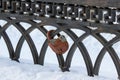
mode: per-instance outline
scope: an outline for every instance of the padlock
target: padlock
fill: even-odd
[[[47,34],[48,44],[53,51],[57,54],[63,54],[68,50],[69,46],[68,42],[67,41],[67,40],[64,35],[57,34],[58,38],[54,39],[55,38],[51,36],[51,33],[55,32],[53,31],[55,30],[51,30],[47,32]]]

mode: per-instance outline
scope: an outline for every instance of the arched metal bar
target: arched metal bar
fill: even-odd
[[[106,46],[107,41],[101,36],[99,34],[93,34],[93,35],[97,40],[99,40],[104,47],[108,51],[115,65],[119,77],[120,76],[120,60],[118,56],[114,50],[111,46]],[[104,51],[104,50],[102,51],[102,55],[100,56],[102,60],[103,59],[102,56],[105,56],[103,55],[103,52],[106,52],[106,51]],[[96,67],[99,67],[100,65]],[[98,69],[97,71],[99,71]],[[95,72],[96,74],[97,72]],[[99,68],[98,68],[99,69]]]
[[[64,30],[73,39],[76,45],[79,49],[81,52],[86,65],[86,68],[87,68],[88,74],[89,76],[93,76],[93,65],[92,65],[92,62],[87,50],[85,47],[82,42],[77,42],[77,40],[76,39],[78,39],[77,36],[76,36],[76,34],[73,33],[72,31],[69,30]],[[68,64],[68,63],[65,63],[65,64]],[[68,60],[66,60],[68,62]],[[77,37],[75,38],[75,37]],[[69,53],[69,54],[71,54]],[[79,39],[80,40],[80,39]],[[76,42],[77,42],[77,43]],[[68,58],[67,58],[68,59]],[[68,65],[69,66],[69,65]],[[66,67],[66,66],[65,67]]]
[[[46,39],[41,49],[41,50],[40,54],[38,58],[38,62],[40,65],[44,65],[44,61],[46,52],[47,50],[48,44],[48,40]]]
[[[98,75],[100,67],[100,65],[104,56],[106,52],[106,50],[104,46],[97,57],[96,62],[95,60],[94,71],[95,75]],[[120,40],[120,37],[116,37],[114,38],[107,43],[106,42],[107,45],[105,46],[111,46],[115,43]]]
[[[47,51],[48,43],[47,39],[46,39],[42,47],[38,60],[39,64],[44,65],[44,61],[46,52]],[[62,69],[63,72],[64,70],[63,68],[64,64],[64,59],[62,55],[58,55],[56,54],[60,68]],[[54,36],[60,32],[60,29],[56,30],[53,34],[53,36]]]
[[[27,33],[35,28],[35,23],[32,22],[30,21],[26,21],[29,22],[29,23],[34,24],[34,27],[32,27],[28,30],[28,32],[26,31],[26,33],[25,34],[23,33],[24,34],[24,36],[22,35],[22,37],[21,37],[20,41],[19,41],[15,53],[17,53],[17,55],[15,54],[14,58],[12,59],[17,60],[18,62],[19,54],[21,49],[20,47],[22,47],[22,44],[20,44],[24,42],[25,39],[24,38],[27,32]],[[37,55],[39,55],[37,54],[37,55],[34,54],[35,51],[33,49],[37,50],[35,48],[32,49],[32,46],[34,43],[32,42],[31,49],[32,49],[32,52],[33,54],[32,55],[33,55],[33,60],[34,60],[34,63],[38,63],[38,61],[36,60],[38,56]],[[10,21],[10,19],[7,18],[5,20],[6,20],[12,24],[16,22],[21,22],[21,20],[17,20],[17,21]],[[45,32],[44,29],[42,30],[42,28],[41,27],[38,27],[36,26],[36,28],[37,28],[42,31],[41,32],[43,32],[45,34]],[[20,31],[18,28],[20,25],[18,27],[16,27],[17,26],[16,24],[13,24],[16,25],[15,27]],[[21,31],[21,34],[22,32],[25,32],[25,30],[22,28],[24,31]],[[32,39],[29,40],[32,41]],[[24,22],[26,22],[25,20]],[[18,46],[18,45],[20,45]],[[22,26],[21,26],[22,27]],[[29,37],[30,38],[30,37]],[[30,43],[31,43],[31,42]],[[35,46],[34,47],[35,47]],[[19,49],[18,49],[19,48]]]
[[[13,59],[14,57],[14,50],[11,42],[8,36],[5,31],[4,31],[0,32],[0,33],[3,37],[6,43],[9,53],[10,58]],[[1,28],[1,27],[0,26],[0,28]]]
[[[12,23],[22,34],[23,36],[24,34],[24,37],[26,40],[27,41],[32,53],[34,62],[36,64],[38,64],[38,53],[35,46],[33,41],[29,35],[28,36],[28,32],[27,34],[24,28],[23,29],[21,25],[18,24],[20,23]]]
[[[87,50],[82,42],[80,42],[78,46],[78,47],[80,50],[83,56],[83,58],[85,62],[87,69],[89,77],[90,76],[94,76],[93,73],[93,65],[90,57]]]
[[[45,26],[40,25],[36,27],[45,35],[43,36],[46,36],[47,30],[43,27]]]
[[[2,32],[6,30],[11,24],[12,23],[7,22],[2,28],[1,26],[0,32]]]
[[[64,68],[64,58],[62,54],[58,55],[60,54],[56,54],[58,60],[59,66],[63,72],[66,71],[70,71],[66,68]]]
[[[11,57],[12,61],[15,55],[14,50],[11,42],[6,32],[4,31],[11,25],[10,22],[7,22],[2,28],[0,25],[0,33],[3,37],[7,45],[9,53],[10,59]]]
[[[22,38],[20,38],[16,48],[15,54],[16,52],[16,57],[14,58],[18,59],[20,55],[20,52],[24,41],[25,39],[23,34],[21,37]],[[33,27],[33,25],[28,29],[26,30],[26,34],[27,32],[28,34],[34,30],[34,29],[38,28],[41,32],[45,34],[46,30],[42,27],[40,27],[42,26],[38,27],[34,25]],[[32,22],[32,24],[33,24],[33,23]]]
[[[79,40],[75,42],[77,43],[75,43],[73,44],[70,49],[67,56],[65,65],[67,68],[71,68],[70,67],[72,61],[73,55],[77,47],[78,42],[82,41],[83,39],[89,35],[90,34],[85,33],[77,39]]]
[[[22,35],[18,42],[15,53],[16,54],[15,59],[19,59],[20,55],[20,52],[23,44],[25,40],[24,36]],[[29,33],[35,29],[34,27],[31,27],[25,32]]]
[[[47,38],[43,45],[38,59],[38,63],[41,65],[45,64],[44,63],[45,56],[48,45],[48,43]],[[56,54],[58,60],[59,66],[60,67],[62,71],[66,71],[68,70],[64,68],[64,60],[63,55],[60,55]],[[60,29],[59,29],[55,31],[53,35],[54,36],[60,32]]]
[[[41,65],[43,65],[43,62],[44,62],[45,52],[47,51],[45,49],[48,49],[46,48],[47,47],[47,41],[45,41],[45,43],[43,45],[44,48],[43,47],[41,52],[42,52],[39,58],[40,60],[39,59]],[[76,41],[77,37],[76,35],[72,36],[73,34],[70,37],[72,37],[72,39],[74,39],[74,41]],[[87,69],[89,69],[88,72],[89,75],[94,75],[92,74],[92,71],[90,71],[89,67],[87,66]],[[66,27],[66,26],[63,27],[63,25],[61,29],[64,31],[66,28],[69,28],[69,26]],[[88,61],[86,60],[86,65],[89,65],[88,63],[92,63],[92,62],[89,62],[89,61],[92,61],[90,60]],[[57,26],[57,28],[60,28],[60,26],[59,25],[57,25],[55,27]],[[85,29],[87,31],[89,30],[90,33],[90,30],[88,28]],[[87,58],[90,59],[90,57],[88,57],[83,59],[87,59]],[[93,68],[93,66],[91,66],[90,68]],[[87,54],[86,56],[88,56]],[[49,25],[49,22],[48,25]],[[86,49],[83,49],[86,50]],[[44,54],[43,54],[44,51]],[[90,69],[93,70],[93,69]],[[80,27],[81,28],[81,27]],[[82,27],[83,28],[83,27]],[[65,28],[65,29],[64,28]],[[84,30],[84,29],[83,29]],[[68,34],[68,33],[67,33]],[[70,33],[71,34],[71,33]],[[76,37],[76,38],[75,38]],[[81,49],[81,48],[80,48]],[[84,53],[83,53],[84,54]],[[85,55],[84,55],[85,56]],[[88,62],[88,63],[87,63]]]

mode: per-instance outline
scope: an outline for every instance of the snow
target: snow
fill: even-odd
[[[70,72],[64,72],[64,73],[60,71],[56,65],[51,64],[47,63],[49,64],[46,66],[34,65],[30,63],[24,62],[18,63],[14,61],[12,61],[6,58],[0,58],[0,80],[112,80],[112,79],[98,76],[92,77],[87,76],[86,74],[82,73],[81,72],[79,69],[84,70],[84,68],[82,67],[78,68],[77,66],[78,69],[75,68],[77,67],[74,67],[75,69]]]
[[[0,48],[0,80],[117,80],[117,71],[116,73],[115,67],[108,53],[105,55],[101,65],[100,72],[99,76],[97,76],[91,77],[87,75],[87,73],[84,61],[81,54],[80,55],[80,51],[77,49],[75,52],[70,70],[70,72],[61,72],[61,70],[59,68],[57,60],[54,52],[48,47],[46,54],[45,60],[45,64],[44,66],[38,65],[33,64],[33,62],[31,52],[26,41],[24,42],[21,53],[20,62],[20,63],[13,61],[9,59],[9,54],[3,38],[1,36],[0,45],[2,45]],[[93,65],[94,63],[96,58],[103,46],[94,38],[92,36],[88,36],[83,42],[87,48],[87,49],[90,53],[90,57],[92,58]],[[38,53],[39,52],[45,40],[45,37],[39,30],[35,29],[34,31],[30,33],[30,35],[34,41],[37,48]],[[16,45],[21,35],[19,31],[17,31],[15,27],[12,24],[6,31],[8,34],[9,32],[9,37],[12,42],[12,45],[14,45],[14,51],[16,47]],[[120,42],[114,44],[113,47],[120,57],[120,52],[119,50],[120,46]],[[63,32],[60,33],[63,34],[64,34],[69,42],[70,46],[74,43],[73,42],[69,36]],[[113,35],[111,36],[112,35],[102,33],[101,35],[105,35],[105,38],[109,40],[116,36]],[[83,31],[73,29],[74,32],[77,32],[77,36],[79,36],[83,34],[85,32]],[[55,27],[49,26],[45,26],[48,30],[53,29],[55,29]],[[7,23],[6,22],[2,20],[0,20],[1,21],[0,25],[2,26]],[[30,28],[30,25],[25,23],[23,23],[21,22],[20,24],[28,25]],[[66,55],[66,53],[64,56],[65,59]],[[27,28],[24,29],[28,29],[28,26]],[[40,44],[42,45],[39,45]],[[94,46],[95,45],[97,46]]]

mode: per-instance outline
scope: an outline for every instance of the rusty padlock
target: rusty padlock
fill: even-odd
[[[64,35],[57,34],[58,38],[56,39],[55,40],[52,36],[51,38],[51,33],[55,31],[53,30],[51,30],[47,32],[47,34],[48,44],[53,51],[57,54],[63,54],[68,50],[69,46],[69,45]]]

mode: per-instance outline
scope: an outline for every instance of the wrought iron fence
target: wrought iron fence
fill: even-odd
[[[107,0],[111,2],[107,3],[106,1],[99,1],[97,0],[95,4],[86,0],[85,1],[79,0],[70,1],[68,0],[33,0],[35,1],[29,0],[20,0],[22,1],[16,0],[0,0],[0,18],[1,20],[5,20],[7,23],[3,26],[0,27],[0,34],[4,39],[8,49],[10,57],[13,60],[19,61],[21,49],[24,42],[27,41],[28,44],[30,48],[33,58],[34,63],[37,64],[44,65],[44,60],[48,45],[48,42],[47,37],[42,47],[39,55],[38,52],[34,43],[34,42],[31,37],[30,34],[34,29],[37,29],[44,34],[45,37],[48,30],[43,26],[47,25],[51,25],[55,27],[56,27],[56,29],[52,36],[56,35],[62,31],[66,33],[73,41],[73,43],[68,52],[67,55],[66,59],[64,61],[63,55],[58,55],[56,54],[59,64],[60,67],[62,71],[69,71],[70,65],[71,67],[71,62],[76,49],[78,48],[80,50],[87,68],[88,75],[91,76],[98,75],[102,60],[107,51],[111,57],[113,61],[119,77],[120,77],[120,59],[118,55],[112,46],[120,40],[120,9],[119,11],[120,6],[117,4],[120,4],[120,1],[116,0],[116,2],[112,5],[113,1],[111,0]],[[83,43],[83,39],[84,41],[89,35],[93,36],[96,39],[103,45],[103,47],[98,55],[96,59],[95,64],[93,64],[92,59],[86,47]],[[18,42],[15,51],[14,49],[10,39],[6,31],[10,26],[10,25],[14,25],[15,28],[20,32],[22,36],[20,38]],[[102,33],[110,33],[115,35],[115,37],[108,41],[100,34]],[[85,33],[80,36],[77,36],[76,33],[71,30],[72,29],[76,29],[84,31]],[[25,22],[30,24],[32,25],[28,29],[24,29],[20,22]],[[41,22],[37,23],[35,20],[39,20]],[[100,5],[104,3],[106,3],[102,6]]]

